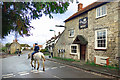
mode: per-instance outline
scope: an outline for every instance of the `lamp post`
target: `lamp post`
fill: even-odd
[[[57,27],[62,27],[66,28],[66,26],[60,25],[54,25]]]
[[[55,30],[50,29],[49,31],[54,31],[54,38],[55,36]]]

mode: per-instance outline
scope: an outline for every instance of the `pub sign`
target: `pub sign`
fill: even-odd
[[[79,29],[89,28],[88,27],[88,17],[83,17],[85,18],[79,19]]]

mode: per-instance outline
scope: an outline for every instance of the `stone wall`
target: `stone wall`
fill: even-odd
[[[118,47],[119,45],[118,49],[119,47],[118,52],[118,56],[120,56],[120,2],[119,0],[118,7],[119,5],[118,10],[118,20],[119,18],[118,25],[118,31],[119,29],[118,36]]]
[[[13,42],[10,47],[10,52],[11,54],[16,53],[14,52],[18,49],[21,50],[21,47],[19,43],[17,42]]]
[[[116,56],[118,53],[118,3],[115,2],[104,4],[107,5],[107,15],[103,17],[99,18],[96,18],[96,9],[94,9],[88,12],[88,17],[89,21],[88,26],[89,24],[89,31],[88,38],[89,36],[88,43],[88,52],[89,58],[87,58],[91,61],[94,61],[94,57],[95,55],[100,56],[102,56],[109,57],[110,65],[115,64],[117,64],[116,57]],[[95,50],[95,30],[99,30],[102,29],[107,29],[107,49],[105,50]]]
[[[65,30],[58,41],[55,45],[54,54],[54,56],[61,57],[63,56],[60,56],[64,54],[58,54],[57,48],[58,49],[65,49],[64,58],[67,58],[80,59],[80,53],[79,53],[76,55],[70,55],[70,46],[75,39],[77,35],[81,35],[85,37],[88,42],[87,48],[86,51],[86,57],[85,55],[86,61],[88,60],[92,62],[94,61],[94,56],[100,56],[109,57],[109,59],[110,65],[114,65],[118,62],[116,58],[118,55],[119,54],[120,56],[120,7],[119,7],[120,6],[120,2],[119,1],[119,6],[118,5],[118,3],[116,2],[112,2],[110,3],[109,3],[103,5],[107,5],[107,15],[103,17],[99,18],[96,18],[96,9],[92,9],[92,10],[85,14],[83,14],[71,20],[66,22],[65,24],[66,28]],[[95,31],[100,29],[107,29],[107,49],[105,50],[95,50]],[[84,18],[84,17],[88,17],[88,28],[83,29],[79,29],[79,19]],[[69,35],[69,31],[70,29],[74,29],[75,30],[75,34],[74,37],[70,38]]]
[[[64,54],[60,54],[58,55],[58,53],[57,49],[65,49],[64,58],[81,59],[80,58],[80,51],[78,50],[78,53],[74,55],[72,54],[71,56],[70,51],[70,47],[73,42],[75,39],[77,35],[83,35],[86,39],[87,41],[88,39],[88,35],[87,37],[88,32],[88,28],[83,29],[79,29],[79,19],[86,17],[87,17],[87,13],[85,14],[84,14],[80,16],[65,23],[66,28],[62,35],[61,35],[59,40],[58,41],[55,45],[54,54],[55,52],[54,56],[58,56],[60,57],[60,56]],[[70,29],[74,29],[75,33],[74,32],[74,37],[69,37],[69,31]],[[80,48],[80,47],[78,44],[78,49],[81,49]],[[87,52],[86,50],[86,54],[87,56]]]

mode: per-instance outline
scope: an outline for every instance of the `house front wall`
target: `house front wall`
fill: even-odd
[[[119,47],[118,52],[118,57],[120,57],[120,2],[119,0],[118,7],[118,20],[119,18],[118,23],[118,31],[119,29],[118,38],[118,47],[119,45],[118,49]]]
[[[118,3],[116,2],[110,2],[112,3],[103,4],[106,5],[107,11],[107,15],[104,15],[106,16],[100,18],[96,18],[96,9],[94,9],[88,12],[88,22],[89,20],[88,24],[89,26],[88,41],[88,56],[89,54],[88,60],[93,62],[94,61],[94,57],[96,56],[109,57],[109,63],[110,65],[114,65],[117,64],[118,60],[117,62],[116,56],[118,55],[119,45],[118,47],[119,40],[118,36],[119,32],[118,27],[119,19],[118,14],[119,16],[118,11]],[[97,49],[99,50],[95,49],[95,31],[98,30],[103,30],[101,29],[106,29],[107,31],[107,48],[105,50],[101,49],[101,50],[99,49]]]
[[[87,41],[88,39],[88,34],[87,36],[88,32],[88,28],[84,29],[79,29],[79,19],[81,19],[88,16],[87,14],[88,13],[84,14],[83,15],[69,21],[65,23],[65,25],[66,27],[64,32],[60,37],[58,41],[55,45],[55,47],[54,52],[55,52],[54,56],[57,56],[66,58],[70,58],[79,60],[80,58],[80,44],[72,44],[75,39],[77,35],[83,35],[86,39]],[[77,53],[75,54],[71,54],[71,45],[77,45]],[[74,36],[72,37],[69,36],[69,32],[72,28],[74,31]],[[64,53],[60,53],[58,52],[59,48],[61,51],[61,49],[65,49],[65,52]],[[86,57],[87,55],[87,50],[86,52]]]
[[[77,54],[71,55],[71,52],[70,47],[75,39],[77,35],[82,35],[88,42],[87,46],[86,44],[86,49],[85,60],[87,61],[94,62],[95,58],[95,56],[108,57],[109,61],[109,65],[113,65],[113,66],[117,64],[118,62],[116,58],[118,56],[120,56],[120,15],[120,11],[119,6],[120,8],[120,2],[111,2],[109,3],[103,4],[107,6],[107,15],[104,16],[99,18],[96,18],[96,8],[95,8],[91,10],[87,12],[89,13],[85,13],[71,20],[66,22],[65,24],[66,28],[64,32],[60,37],[60,38],[56,44],[55,45],[54,55],[61,57],[59,56],[63,54],[58,54],[58,49],[65,49],[64,57],[67,58],[80,59],[80,46],[78,43],[78,50]],[[96,45],[95,40],[95,34],[96,30],[103,30],[104,28],[107,32],[107,36],[106,41],[107,39],[106,46],[107,46],[106,49],[96,49],[95,46]],[[88,28],[83,29],[79,29],[79,19],[85,18],[83,17],[88,17]],[[73,37],[69,37],[69,31],[70,29],[74,29],[74,35]]]
[[[21,48],[19,43],[14,42],[14,43],[11,44],[10,49],[11,54],[15,53],[15,52],[18,48],[20,51]]]

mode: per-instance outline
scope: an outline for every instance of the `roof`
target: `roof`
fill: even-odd
[[[37,45],[41,48],[44,46],[41,45]]]
[[[23,47],[31,47],[27,44],[20,44],[22,48]]]
[[[69,21],[79,16],[80,15],[85,13],[93,9],[102,5],[106,3],[109,3],[107,2],[95,2],[89,5],[84,8],[83,8],[79,11],[74,14],[64,21],[65,22]]]
[[[51,39],[45,42],[48,43],[53,42],[52,39],[57,40],[55,39],[59,38],[62,33],[59,34],[59,35],[51,38]]]
[[[42,45],[38,45],[40,49],[41,48],[44,47]],[[35,44],[33,44],[33,47],[35,47]]]
[[[73,44],[76,44],[87,45],[88,41],[81,35],[77,35],[77,36],[73,42]]]

